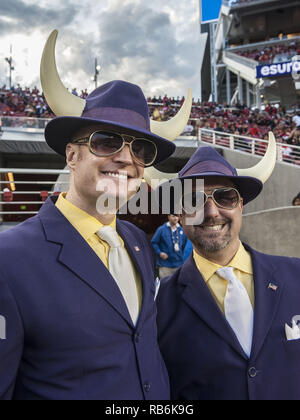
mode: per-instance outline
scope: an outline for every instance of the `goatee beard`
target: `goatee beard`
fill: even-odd
[[[196,229],[193,243],[196,245],[197,249],[201,250],[206,253],[214,253],[220,251],[224,249],[228,246],[232,239],[231,234],[231,223],[227,221],[226,225],[228,230],[221,238],[216,237],[215,238],[213,233],[210,237],[204,237],[199,230],[200,229]]]

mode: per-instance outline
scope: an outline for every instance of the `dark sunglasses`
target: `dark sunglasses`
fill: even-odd
[[[192,214],[195,210],[195,208],[199,208],[199,203],[202,203],[201,208],[203,208],[207,202],[208,198],[211,198],[218,207],[223,208],[228,210],[232,210],[238,207],[242,199],[239,192],[234,188],[229,187],[225,188],[218,188],[213,191],[212,194],[207,194],[202,191],[198,191],[190,193],[183,195],[182,200],[182,206],[184,210],[187,214]]]
[[[90,152],[99,157],[105,157],[112,156],[122,151],[126,145],[128,145],[133,159],[139,164],[146,167],[152,165],[155,161],[158,153],[156,144],[150,140],[142,138],[137,138],[133,136],[106,131],[96,131],[88,137],[73,141],[73,144],[84,145],[88,145]]]

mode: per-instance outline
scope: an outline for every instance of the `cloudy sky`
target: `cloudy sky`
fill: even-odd
[[[199,98],[199,0],[193,0],[37,0],[0,0],[0,85],[7,83],[8,65],[5,61],[5,57],[9,57],[11,44],[14,68],[13,82],[31,86],[35,85],[39,86],[39,64],[45,40],[53,29],[58,29],[59,33],[56,50],[57,63],[60,76],[67,87],[92,90],[94,85],[91,79],[94,72],[95,56],[101,65],[100,84],[115,79],[123,79],[140,85],[147,96],[157,94],[175,96],[184,95],[188,87],[192,88],[195,97]]]

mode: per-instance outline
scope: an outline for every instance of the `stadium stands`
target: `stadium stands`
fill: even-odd
[[[299,130],[296,130],[297,120],[299,124],[299,116],[297,116],[297,111],[286,113],[283,107],[268,104],[263,111],[248,108],[244,105],[238,103],[233,107],[223,104],[219,104],[208,102],[199,103],[194,100],[190,122],[186,130],[186,134],[191,135],[198,135],[198,128],[203,128],[213,130],[220,133],[227,133],[265,139],[271,129],[279,142],[294,145],[300,145],[300,141]],[[26,121],[26,127],[33,128],[42,128],[40,125],[40,119],[48,119],[54,117],[44,98],[40,93],[37,88],[31,89],[26,88],[22,89],[18,86],[8,91],[4,85],[0,91],[0,115],[3,127],[18,126],[18,119],[12,117],[28,117]],[[157,120],[162,121],[167,120],[176,114],[184,99],[184,97],[171,98],[166,95],[162,97],[147,98],[151,117]],[[81,92],[81,97],[86,97],[87,90]],[[22,118],[22,123],[24,128],[24,118]]]
[[[266,64],[283,62],[287,62],[292,60],[295,55],[300,55],[300,41],[291,45],[265,46],[260,49],[247,49],[243,51],[236,51],[236,55],[237,54],[243,57],[249,58],[254,60],[261,64]]]

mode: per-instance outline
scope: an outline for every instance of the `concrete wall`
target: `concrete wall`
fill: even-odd
[[[244,210],[245,214],[251,213],[263,210],[280,208],[283,207],[291,206],[293,198],[300,192],[300,167],[290,165],[286,163],[277,163],[274,171],[271,177],[264,186],[264,189],[260,196],[255,200],[247,205]],[[241,169],[253,166],[258,163],[260,159],[242,152],[233,151],[224,149],[224,157],[234,166]]]
[[[270,254],[300,258],[300,207],[285,207],[287,208],[282,208],[248,214],[243,217],[243,225],[241,233],[241,240],[245,242],[258,251]]]

